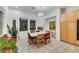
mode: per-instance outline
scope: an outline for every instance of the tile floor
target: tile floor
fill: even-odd
[[[22,38],[20,39],[22,40],[18,40],[17,45],[18,43],[18,52],[21,53],[78,53],[79,51],[79,47],[77,46],[72,45],[61,41],[57,41],[56,39],[51,37],[51,43],[49,45],[49,43],[45,45],[40,45],[42,46],[38,47],[34,45],[29,45],[26,39]]]

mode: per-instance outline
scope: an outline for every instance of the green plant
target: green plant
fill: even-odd
[[[16,45],[16,41],[11,39],[5,38],[0,38],[0,53],[3,53],[5,51],[3,49],[7,47],[10,47],[12,50],[12,52],[16,53],[18,49]]]
[[[11,27],[11,29],[7,24],[8,32],[13,36],[17,36],[18,31],[17,31],[15,27]]]

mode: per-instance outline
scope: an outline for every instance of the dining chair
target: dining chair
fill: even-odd
[[[29,34],[31,33],[28,33],[28,42],[31,46],[32,43],[35,43],[35,37],[33,37]]]
[[[44,42],[45,44],[49,42],[50,44],[50,32],[49,32],[45,34],[44,37]]]
[[[36,38],[36,43],[40,44],[44,42],[44,34],[39,34]]]

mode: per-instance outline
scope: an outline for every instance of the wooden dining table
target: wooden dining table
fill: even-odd
[[[40,39],[44,42],[46,42],[48,39],[50,42],[50,32],[42,31],[38,32],[31,32],[33,33],[29,32],[29,34],[33,39],[31,40],[36,42],[40,40]],[[41,37],[39,36],[42,35]],[[47,34],[48,34],[48,35],[47,36]],[[44,37],[43,38],[43,36],[44,36]]]
[[[40,34],[45,34],[49,32],[41,31],[40,32],[28,33],[33,37],[35,37],[39,35]]]

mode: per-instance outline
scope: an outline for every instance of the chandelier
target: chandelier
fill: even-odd
[[[40,11],[39,13],[38,11],[38,16],[40,16],[40,17],[44,16],[44,13],[42,11],[43,7],[41,6],[39,7]]]
[[[43,12],[39,12],[38,15],[38,16],[42,17],[40,16],[44,16],[44,13]]]
[[[37,14],[37,15],[41,17],[44,16],[44,12],[43,11],[44,7],[42,6],[34,6],[36,7],[32,7],[32,9],[35,9],[39,10]]]

